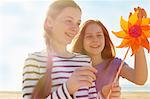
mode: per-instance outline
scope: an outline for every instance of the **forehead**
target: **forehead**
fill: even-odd
[[[81,11],[77,8],[69,7],[67,7],[63,9],[58,16],[59,17],[65,18],[66,17],[72,17],[74,19],[80,20],[81,18]]]
[[[100,27],[101,26],[95,23],[92,23],[90,24],[86,27],[85,32],[102,32],[102,28]]]

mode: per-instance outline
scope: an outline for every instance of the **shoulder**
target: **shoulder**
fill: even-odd
[[[76,55],[76,57],[80,57],[91,58],[89,56],[84,54],[78,53],[72,53]]]
[[[33,57],[37,57],[35,58],[42,57],[47,57],[47,52],[44,50],[42,50],[42,51],[30,53],[28,54],[28,58]]]
[[[46,51],[42,50],[44,51],[37,52],[29,53],[27,59],[26,57],[24,65],[33,65],[40,66],[38,65],[43,66],[47,61],[47,55]]]
[[[120,66],[122,61],[123,61],[121,58],[115,57],[113,60],[113,64],[114,64],[119,67]],[[126,64],[128,63],[124,62],[124,65],[128,65]]]
[[[113,63],[118,64],[120,64],[122,61],[122,59],[117,57],[116,56],[113,60]]]
[[[37,52],[29,53],[27,59],[25,60],[35,59],[40,60],[47,59],[47,55],[46,51],[39,51],[41,52]]]
[[[91,61],[91,59],[88,55],[77,53],[73,53],[76,55],[75,58],[83,59],[87,59],[87,60]]]

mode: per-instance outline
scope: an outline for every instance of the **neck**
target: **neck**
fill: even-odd
[[[93,55],[91,56],[92,62],[92,66],[94,66],[100,64],[102,61],[103,63],[103,60],[101,54],[97,54],[99,55]]]
[[[68,52],[67,49],[67,45],[65,44],[59,44],[61,43],[54,41],[56,42],[52,42],[51,45],[52,47],[52,51],[53,55],[56,55],[64,57],[69,57],[73,56],[72,53]]]

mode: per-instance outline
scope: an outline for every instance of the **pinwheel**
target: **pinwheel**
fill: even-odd
[[[122,16],[121,17],[120,21],[120,25],[122,29],[118,32],[114,32],[112,31],[113,34],[119,38],[122,38],[123,40],[119,46],[116,47],[121,48],[125,47],[128,48],[127,52],[126,52],[123,60],[120,66],[113,82],[114,84],[117,80],[119,75],[125,59],[128,53],[130,48],[132,49],[132,55],[133,55],[137,52],[140,47],[143,47],[147,49],[149,53],[150,49],[150,44],[148,40],[148,39],[150,36],[150,18],[147,18],[147,15],[145,10],[139,7],[138,7],[136,8],[135,8],[133,13],[130,13],[128,20],[129,21],[124,20]],[[111,89],[107,97],[107,99],[109,99],[110,93],[111,95]]]

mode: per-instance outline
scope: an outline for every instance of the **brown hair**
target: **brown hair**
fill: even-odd
[[[86,54],[86,52],[83,46],[83,39],[85,35],[85,30],[87,27],[89,25],[94,23],[100,26],[101,27],[104,34],[105,41],[105,45],[103,50],[102,53],[102,58],[105,59],[114,58],[115,56],[115,51],[114,46],[109,36],[107,29],[105,27],[100,21],[96,20],[89,20],[84,23],[83,24],[81,27],[79,32],[75,38],[73,39],[72,44],[72,51],[75,52],[79,53]]]
[[[72,44],[72,51],[77,53],[86,54],[87,54],[85,49],[84,48],[83,44],[85,33],[85,29],[86,29],[88,25],[93,24],[93,23],[99,25],[101,27],[104,34],[105,41],[105,45],[103,50],[101,54],[103,59],[109,60],[108,61],[105,66],[102,72],[103,72],[103,74],[103,75],[98,75],[101,77],[99,78],[103,77],[104,74],[105,76],[105,74],[109,69],[109,64],[111,63],[115,56],[115,51],[114,46],[110,38],[107,30],[103,24],[98,20],[89,20],[84,23],[83,24],[81,27],[79,32],[73,40],[71,44]]]
[[[47,68],[46,72],[42,78],[40,78],[40,79],[36,85],[33,91],[31,99],[44,99],[49,95],[51,94],[51,74],[52,64],[51,57],[52,59],[51,54],[52,47],[51,44],[51,35],[50,35],[51,33],[50,28],[48,28],[44,23],[44,31],[45,29],[44,36],[46,45],[48,54]],[[49,16],[53,19],[55,19],[63,9],[67,7],[71,7],[79,9],[81,11],[80,7],[72,0],[55,0],[49,7],[49,8],[46,19],[46,21]]]

